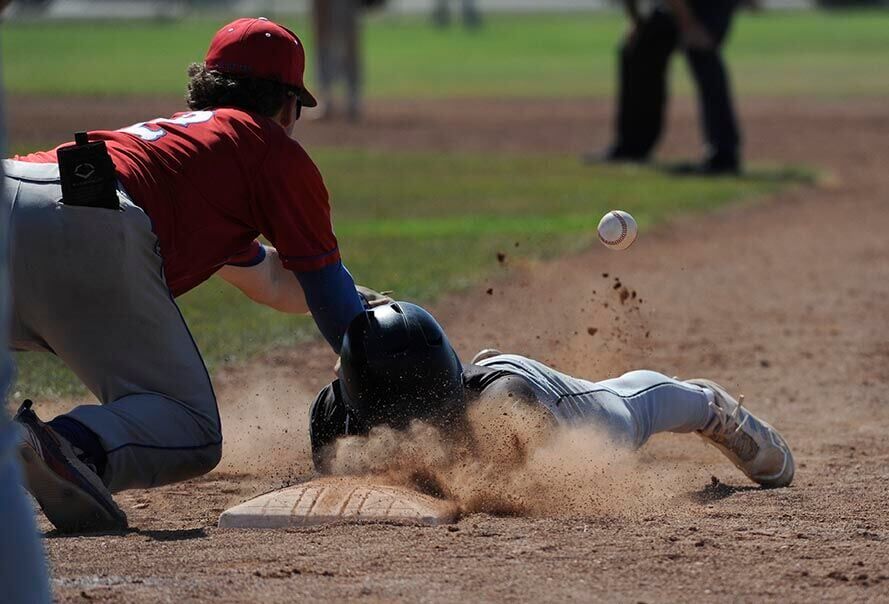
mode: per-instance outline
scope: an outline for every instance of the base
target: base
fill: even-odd
[[[454,523],[458,515],[457,507],[454,503],[425,495],[404,487],[386,485],[374,482],[372,478],[342,477],[326,477],[267,493],[222,512],[218,524],[219,528],[279,528],[316,525],[338,522],[402,522],[410,524],[437,525]]]

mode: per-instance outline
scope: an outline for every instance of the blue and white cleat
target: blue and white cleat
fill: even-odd
[[[65,439],[41,421],[31,409],[32,401],[26,400],[19,409],[14,419],[23,429],[24,434],[20,446],[20,456],[28,490],[37,501],[50,522],[62,532],[99,532],[125,530],[128,525],[126,515],[117,505],[98,475],[93,469],[78,458],[75,448]]]
[[[774,488],[790,486],[794,476],[795,464],[789,445],[771,425],[757,417],[742,406],[743,396],[737,401],[720,385],[708,379],[692,379],[686,381],[712,391],[715,400],[709,404],[713,412],[713,419],[699,434],[718,449],[737,467],[752,480],[765,487]]]

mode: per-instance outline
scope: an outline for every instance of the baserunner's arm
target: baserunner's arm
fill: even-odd
[[[337,352],[346,329],[353,318],[367,308],[391,302],[387,296],[369,288],[355,285],[351,275],[340,261],[316,271],[294,272],[283,267],[277,250],[270,246],[262,246],[259,254],[249,261],[224,266],[217,272],[222,278],[236,287],[254,301],[282,312],[293,314],[311,313],[322,334]]]

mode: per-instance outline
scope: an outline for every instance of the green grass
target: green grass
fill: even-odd
[[[511,263],[521,258],[545,258],[590,246],[600,216],[616,206],[630,211],[644,229],[679,212],[703,211],[729,202],[755,198],[791,184],[812,180],[807,171],[760,168],[746,178],[704,179],[680,179],[650,168],[583,168],[573,156],[505,156],[375,152],[339,149],[319,151],[315,156],[330,186],[335,210],[334,220],[345,260],[358,281],[378,288],[395,290],[397,297],[428,302],[443,292],[462,289],[500,270],[496,255],[505,251]],[[182,309],[211,369],[226,361],[238,362],[272,346],[290,344],[316,333],[309,319],[282,315],[254,304],[219,279],[213,279],[180,299]],[[22,395],[71,395],[79,392],[77,383],[51,355],[20,354]]]
[[[370,18],[366,34],[369,95],[380,98],[539,97],[611,95],[614,84],[614,48],[625,24],[616,12],[563,15],[492,16],[481,32],[468,32],[459,28],[437,31],[418,18]],[[8,89],[16,93],[180,95],[185,84],[184,66],[202,57],[210,37],[225,18],[187,19],[179,22],[3,24],[2,45]],[[848,97],[889,95],[889,47],[889,12],[864,11],[860,12],[768,12],[739,18],[728,52],[737,89],[743,94],[773,96]],[[306,21],[294,20],[288,23],[306,38],[311,53]],[[687,77],[678,80],[680,90],[688,92]]]

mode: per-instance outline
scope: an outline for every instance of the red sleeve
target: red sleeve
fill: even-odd
[[[337,241],[332,229],[328,193],[317,167],[299,144],[288,137],[282,130],[278,139],[278,144],[272,144],[264,165],[256,211],[257,227],[277,249],[285,268],[298,272],[315,271],[340,260]]]

